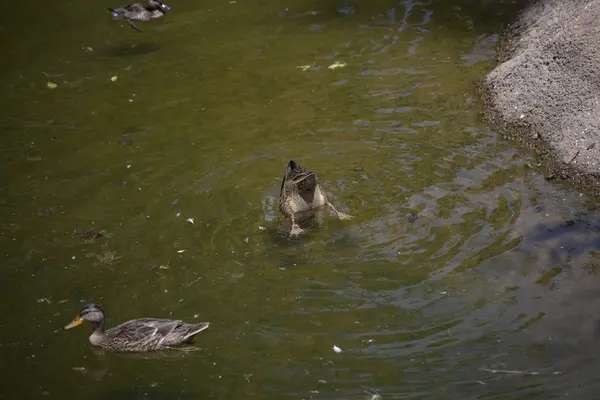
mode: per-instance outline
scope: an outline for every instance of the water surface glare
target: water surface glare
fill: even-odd
[[[544,178],[532,159],[501,139],[483,123],[474,84],[493,66],[498,35],[519,6],[512,1],[339,1],[179,0],[164,20],[139,24],[142,34],[110,18],[104,8],[121,4],[64,1],[49,10],[23,0],[0,23],[5,51],[0,61],[3,112],[0,118],[1,185],[0,244],[2,251],[0,350],[2,357],[2,399],[170,399],[500,399],[596,399],[599,390],[600,226],[592,201],[570,188]],[[126,356],[96,352],[88,346],[89,325],[68,331],[62,329],[88,301],[103,305],[109,327],[137,317],[160,317],[212,322],[198,337],[199,352]],[[276,210],[281,179],[290,158],[317,172],[334,205],[356,218],[343,222],[327,212],[298,240],[286,237],[290,225]]]

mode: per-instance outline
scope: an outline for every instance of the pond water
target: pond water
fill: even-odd
[[[0,60],[3,114],[0,118],[1,183],[0,245],[2,249],[0,344],[3,364],[1,398],[168,399],[509,399],[596,398],[600,385],[600,319],[600,225],[593,201],[557,181],[546,181],[533,158],[504,141],[483,122],[475,85],[493,66],[498,35],[521,5],[512,1],[340,1],[178,0],[164,20],[139,24],[142,34],[109,17],[103,3],[66,0],[48,9],[24,0],[2,17],[4,57]],[[162,317],[212,322],[198,337],[199,352],[129,356],[105,354],[88,346],[89,325],[65,332],[63,328],[87,302],[103,304],[109,327],[136,317]],[[343,221],[328,213],[299,238],[288,238],[289,224],[276,210],[281,179],[290,158],[316,172],[337,208],[356,217]],[[99,236],[80,234],[93,229]]]

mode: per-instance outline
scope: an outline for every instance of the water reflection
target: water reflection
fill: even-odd
[[[116,57],[132,57],[150,54],[160,50],[161,48],[159,44],[151,42],[143,42],[139,43],[123,42],[125,43],[110,44],[106,47],[105,52],[106,55]]]

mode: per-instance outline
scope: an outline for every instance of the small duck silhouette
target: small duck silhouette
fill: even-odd
[[[125,20],[131,27],[139,32],[142,32],[132,21],[149,21],[162,18],[166,13],[166,12],[171,10],[171,6],[159,0],[150,0],[145,3],[134,3],[117,9],[110,8],[106,9],[110,12],[114,19]]]
[[[352,216],[338,211],[328,200],[324,190],[318,181],[317,175],[314,172],[302,167],[292,160],[290,160],[283,178],[280,192],[279,209],[283,215],[290,219],[292,225],[290,233],[290,236],[297,236],[304,231],[296,222],[296,213],[303,213],[312,211],[323,206],[327,206],[333,210],[340,219],[344,220],[353,218]]]

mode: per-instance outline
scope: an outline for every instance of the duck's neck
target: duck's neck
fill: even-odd
[[[101,346],[104,341],[106,337],[104,330],[104,319],[100,320],[102,321],[92,321],[93,332],[92,333],[89,337],[89,342],[94,346]]]
[[[99,321],[92,321],[93,333],[98,333],[103,334],[104,332],[104,319],[103,319]]]

